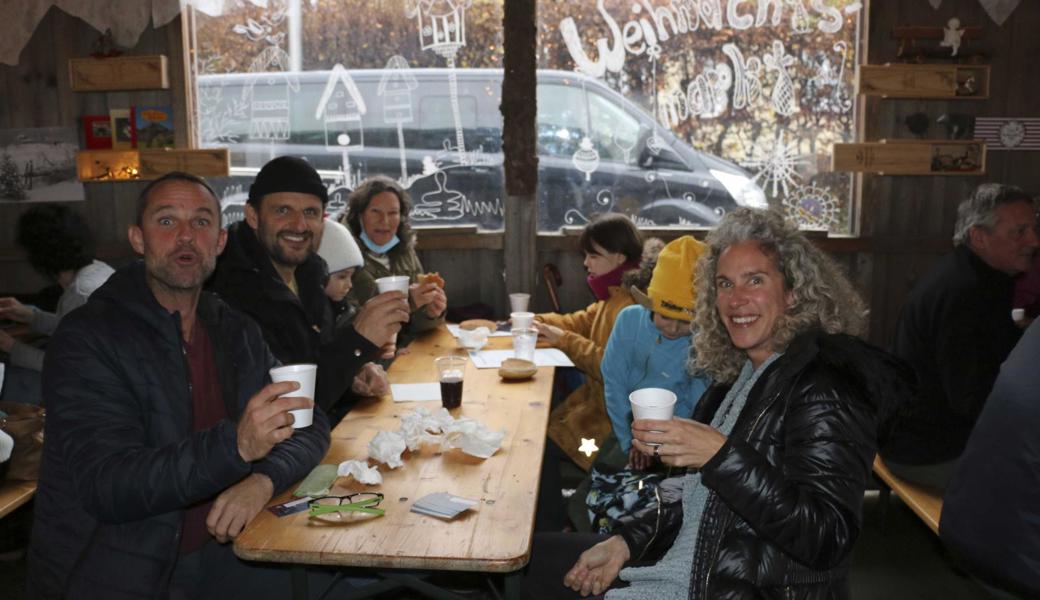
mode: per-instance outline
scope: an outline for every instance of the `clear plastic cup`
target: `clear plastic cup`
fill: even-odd
[[[314,401],[314,395],[317,364],[294,364],[272,368],[269,372],[272,382],[296,381],[301,386],[287,396],[291,397],[307,397]],[[309,427],[313,422],[313,408],[301,409],[290,411],[294,418],[293,429]]]
[[[524,329],[531,328],[533,324],[535,315],[530,312],[521,312],[512,312],[510,316],[513,329]]]
[[[530,294],[524,293],[513,293],[509,295],[511,310],[513,312],[526,312],[529,306]]]
[[[457,408],[461,405],[466,364],[466,357],[452,355],[439,357],[434,360],[440,386],[442,406],[447,409]]]
[[[538,336],[538,330],[529,327],[527,328],[515,328],[511,330],[515,358],[526,360],[534,362],[534,354]]]

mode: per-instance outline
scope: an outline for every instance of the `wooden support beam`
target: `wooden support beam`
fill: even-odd
[[[537,275],[537,184],[536,119],[537,110],[535,92],[537,84],[536,61],[537,36],[536,19],[536,0],[511,0],[505,3],[503,22],[505,56],[501,111],[503,115],[503,145],[505,176],[505,272],[507,292],[520,292],[533,293]]]

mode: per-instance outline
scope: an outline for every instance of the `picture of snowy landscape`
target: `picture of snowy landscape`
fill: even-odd
[[[76,165],[76,154],[79,148],[77,132],[74,128],[53,127],[49,128],[15,129],[0,130],[0,201],[29,202],[84,200],[84,186],[77,180]]]

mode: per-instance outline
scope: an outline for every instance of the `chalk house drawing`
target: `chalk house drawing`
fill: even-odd
[[[398,181],[403,185],[409,182],[407,170],[406,149],[403,131],[403,124],[412,123],[414,119],[412,108],[413,92],[418,88],[418,82],[411,72],[407,61],[403,56],[395,55],[388,60],[377,89],[377,95],[383,98],[383,120],[385,124],[396,125],[401,173]]]
[[[465,18],[465,11],[471,4],[471,0],[413,0],[409,2],[406,15],[417,19],[420,41],[422,50],[430,50],[446,60],[449,71],[449,83],[450,99],[456,131],[456,147],[460,164],[468,164],[459,105],[455,58],[460,48],[466,45]]]
[[[289,58],[287,52],[276,46],[267,46],[250,63],[249,72],[254,73],[243,90],[243,96],[249,100],[249,138],[255,140],[288,140],[291,133],[291,96],[300,90],[299,78],[289,70]]]

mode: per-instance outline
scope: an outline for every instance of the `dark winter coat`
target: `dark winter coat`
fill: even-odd
[[[881,451],[884,459],[906,465],[931,465],[954,460],[960,455],[997,375],[1001,364],[1018,341],[1021,331],[1011,319],[1014,285],[1013,278],[989,266],[965,246],[961,245],[942,259],[914,288],[901,311],[893,352],[913,368],[919,383],[918,394],[904,406],[891,440]]]
[[[277,494],[304,476],[322,459],[329,445],[328,422],[320,409],[315,411],[313,426],[298,430],[261,460],[249,464],[239,457],[235,422],[253,394],[268,382],[268,369],[276,364],[255,323],[206,292],[196,307],[198,322],[205,327],[213,347],[223,399],[229,418],[209,430],[193,433],[192,400],[187,362],[183,354],[179,313],[172,314],[160,305],[146,285],[143,264],[138,262],[116,272],[84,305],[64,318],[48,348],[43,374],[43,394],[48,411],[45,430],[46,440],[36,499],[28,573],[29,598],[162,598],[177,556],[185,507],[211,498],[253,472],[268,475]]]
[[[299,295],[293,293],[278,274],[253,229],[243,221],[229,226],[227,245],[208,286],[232,306],[250,316],[259,324],[272,353],[284,364],[303,363],[318,363],[315,401],[326,410],[331,410],[349,390],[355,376],[364,364],[377,358],[379,349],[350,326],[335,328],[332,307],[323,290],[327,276],[325,262],[315,253],[295,269],[295,276]]]
[[[876,438],[890,402],[909,393],[907,369],[891,357],[850,336],[824,334],[814,331],[799,335],[757,381],[732,432],[720,451],[701,468],[702,481],[711,491],[700,524],[696,550],[691,562],[690,598],[788,598],[815,599],[848,597],[848,559],[859,533],[863,493],[877,447]],[[657,560],[669,549],[683,522],[682,476],[668,479],[660,489],[660,507],[645,510],[626,522],[621,532],[636,561]],[[730,385],[714,384],[700,399],[693,418],[709,423]]]

